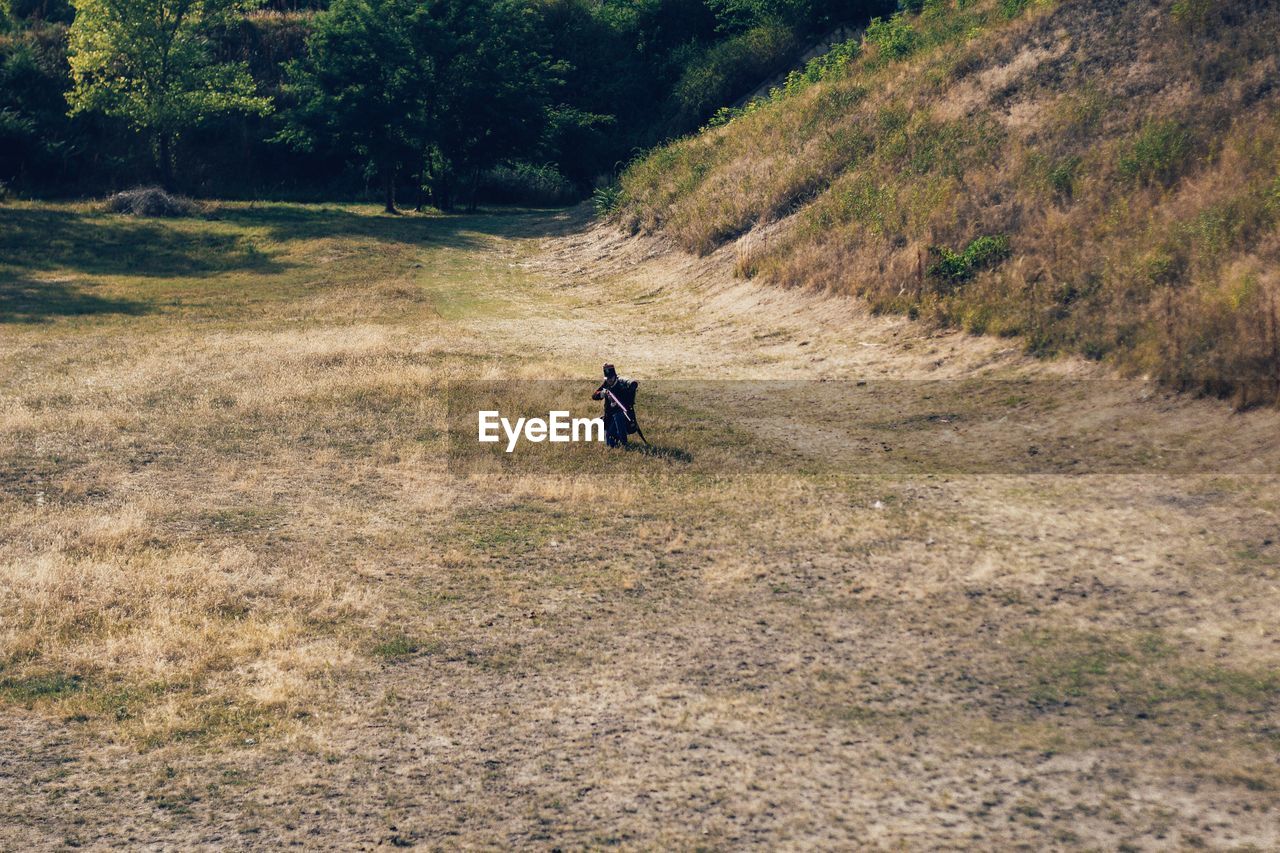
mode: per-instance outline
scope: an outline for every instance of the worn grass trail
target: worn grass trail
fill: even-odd
[[[387,218],[366,208],[223,206],[215,220],[144,224],[70,207],[0,207],[0,571],[4,755],[0,755],[0,843],[14,847],[105,844],[713,847],[800,845],[1276,846],[1280,732],[1278,484],[1274,475],[1142,472],[1072,476],[869,472],[806,447],[803,436],[829,427],[821,407],[765,397],[739,427],[752,467],[730,468],[715,431],[659,429],[650,437],[676,454],[583,457],[558,469],[454,476],[445,468],[444,388],[450,380],[580,378],[586,392],[605,358],[643,379],[1076,376],[1073,364],[1032,364],[1005,343],[926,334],[902,320],[868,317],[847,303],[733,283],[719,257],[698,262],[588,228],[574,213]],[[1274,412],[1234,415],[1211,401],[1106,399],[1089,410],[1216,441],[1224,459],[1249,458],[1275,472]],[[790,423],[803,428],[781,458],[778,443]]]

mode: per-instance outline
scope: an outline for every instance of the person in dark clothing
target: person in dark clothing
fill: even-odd
[[[637,430],[634,412],[635,401],[638,381],[619,377],[613,364],[607,363],[603,367],[604,381],[592,395],[592,400],[602,400],[604,404],[603,418],[605,425],[606,442],[609,447],[624,446],[628,445],[628,435]]]

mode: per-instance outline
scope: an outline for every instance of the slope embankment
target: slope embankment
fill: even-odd
[[[665,234],[688,252],[703,254],[731,244],[737,273],[773,284],[859,295],[876,311],[902,313],[934,323],[1019,339],[1027,351],[1044,357],[1068,351],[1187,388],[1234,395],[1240,405],[1275,399],[1280,382],[1280,91],[1273,85],[1279,71],[1280,6],[1273,2],[1238,3],[1056,0],[940,1],[871,25],[852,60],[819,66],[723,124],[653,152],[624,172],[616,215],[626,231]]]

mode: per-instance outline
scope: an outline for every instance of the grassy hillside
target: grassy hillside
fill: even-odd
[[[900,312],[979,333],[1021,336],[1035,353],[1077,352],[1187,387],[1234,394],[1242,404],[1275,398],[1280,385],[1280,57],[1280,4],[1271,1],[1219,4],[1203,0],[929,0],[872,27],[851,60],[809,69],[766,103],[633,163],[624,175],[618,208],[624,226],[646,232],[664,231],[689,251],[704,253],[772,222],[738,244],[738,271],[782,285],[812,287],[864,296],[879,310]]]

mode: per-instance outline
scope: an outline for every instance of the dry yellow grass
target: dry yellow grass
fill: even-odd
[[[358,670],[359,646],[387,617],[353,543],[382,527],[361,489],[421,486],[422,432],[435,416],[423,390],[439,380],[442,354],[431,338],[440,321],[422,289],[404,286],[414,222],[397,239],[326,236],[326,231],[362,221],[365,212],[226,208],[223,221],[153,225],[71,209],[52,211],[20,206],[2,211],[14,236],[28,241],[12,259],[2,303],[9,319],[4,410],[6,513],[2,566],[4,690],[13,698],[83,718],[120,720],[126,733],[147,741],[241,738],[314,711],[328,681]],[[42,219],[76,243],[75,252],[60,257],[35,241]],[[393,270],[371,294],[357,294],[373,257]],[[416,489],[411,507],[425,514],[440,508]],[[136,267],[110,254],[134,253]],[[290,235],[299,224],[318,233]]]

